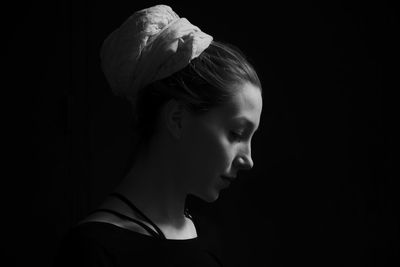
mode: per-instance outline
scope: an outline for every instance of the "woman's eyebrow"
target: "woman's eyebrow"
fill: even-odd
[[[235,117],[234,120],[240,121],[240,122],[245,124],[246,126],[247,127],[251,129],[252,130],[256,129],[255,128],[255,124],[251,121],[249,120],[245,117]]]

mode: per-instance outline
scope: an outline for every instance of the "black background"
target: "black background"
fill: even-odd
[[[210,216],[219,228],[229,263],[234,266],[392,266],[399,261],[399,189],[394,166],[398,104],[397,92],[399,88],[399,13],[389,1],[364,2],[344,1],[272,1],[263,3],[256,1],[227,2],[213,1],[166,1],[181,17],[185,17],[218,40],[228,42],[240,47],[254,64],[263,83],[264,103],[260,127],[253,140],[252,149],[255,166],[252,171],[239,174],[239,178],[230,188],[223,191],[215,203],[207,204],[194,198],[188,199],[193,208]],[[14,227],[6,229],[14,263],[20,266],[50,266],[59,241],[65,231],[90,209],[96,206],[120,179],[129,153],[129,106],[122,100],[113,96],[100,69],[99,48],[105,37],[135,11],[160,3],[153,1],[64,1],[19,2],[4,8],[6,21],[3,36],[7,43],[3,63],[7,70],[3,89],[5,117],[11,124],[4,126],[6,159],[11,159],[10,172],[5,171],[3,190],[4,218]]]

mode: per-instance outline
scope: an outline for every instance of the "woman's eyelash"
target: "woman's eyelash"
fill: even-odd
[[[240,133],[236,133],[238,132],[231,131],[231,136],[232,136],[234,140],[243,140],[243,135]]]

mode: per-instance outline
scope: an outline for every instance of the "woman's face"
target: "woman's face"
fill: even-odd
[[[185,177],[186,185],[190,193],[208,202],[212,202],[218,199],[220,190],[227,187],[230,183],[220,177],[225,176],[236,177],[239,170],[245,170],[253,168],[253,162],[251,156],[251,143],[252,137],[259,125],[262,108],[262,99],[260,89],[250,83],[244,83],[236,86],[236,93],[231,101],[200,116],[193,116],[186,120],[186,125],[182,141],[183,154],[187,156],[182,158]]]

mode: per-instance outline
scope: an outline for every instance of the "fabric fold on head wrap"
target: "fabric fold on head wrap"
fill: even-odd
[[[147,85],[153,82],[167,77],[187,66],[191,60],[199,56],[211,43],[213,39],[211,36],[201,31],[198,27],[193,25],[185,18],[180,18],[169,6],[163,5],[159,5],[138,11],[131,16],[118,28],[109,35],[103,43],[100,53],[101,61],[101,66],[107,80],[114,94],[128,97],[128,99],[134,99],[138,91]]]

